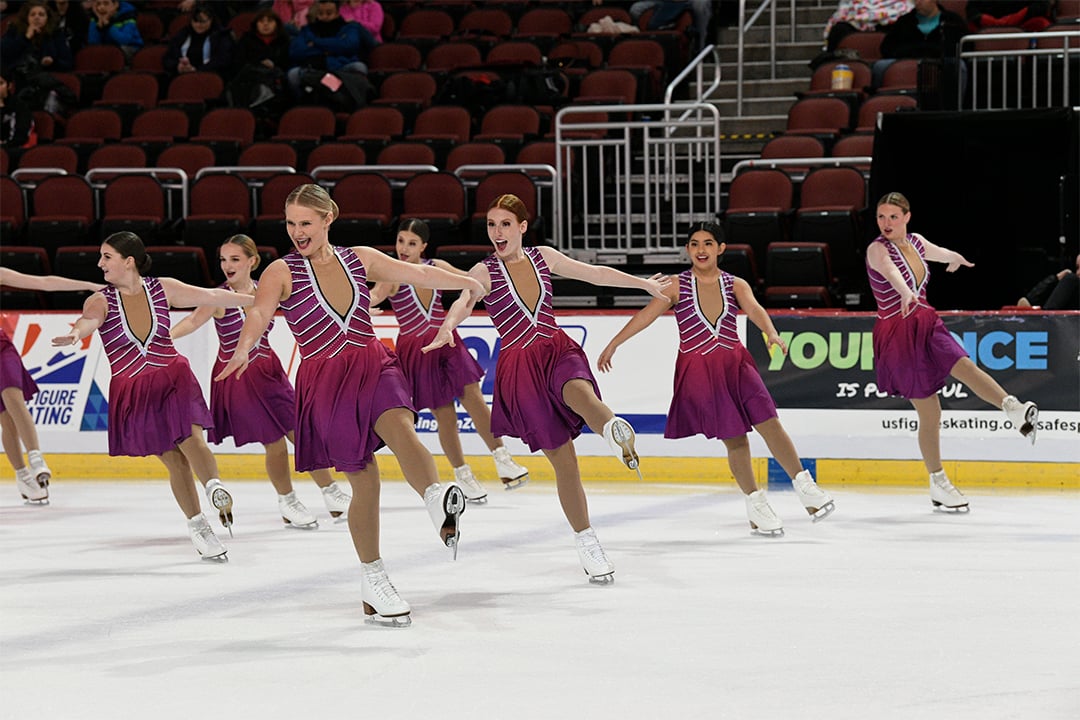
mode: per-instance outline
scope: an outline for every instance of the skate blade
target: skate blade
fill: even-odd
[[[970,511],[969,505],[967,503],[957,506],[947,506],[937,501],[932,501],[933,505],[933,511],[945,514],[964,514]]]
[[[807,507],[807,512],[811,515],[811,519],[814,524],[824,519],[833,513],[835,509],[835,505],[833,501],[829,500],[822,508],[813,508]]]
[[[775,538],[784,537],[784,528],[779,528],[772,530],[764,530],[752,525],[751,528],[751,534],[757,536]]]
[[[508,491],[516,489],[526,484],[529,480],[529,475],[527,473],[517,478],[500,478],[504,486],[504,490]]]
[[[590,584],[605,586],[614,584],[615,580],[614,572],[603,575],[595,576],[590,576],[589,579]]]
[[[317,520],[307,524],[296,524],[283,517],[283,521],[287,529],[306,530],[313,530],[318,528],[318,522]]]
[[[32,499],[26,496],[27,495],[22,495],[25,505],[41,506],[45,506],[51,504],[48,497],[37,499]]]
[[[452,556],[452,560],[456,561],[458,553],[459,536],[456,534],[449,536],[445,539],[446,546],[451,549]]]
[[[615,422],[611,429],[613,439],[620,449],[622,454],[622,461],[628,468],[638,470],[639,458],[634,448],[634,432],[627,422]]]
[[[207,562],[222,564],[227,563],[228,561],[227,553],[221,553],[223,554],[212,556],[201,556],[201,560]]]
[[[488,496],[484,494],[484,496],[476,498],[466,498],[466,502],[475,505],[486,505],[488,502]]]
[[[383,616],[377,613],[365,615],[365,624],[387,628],[405,628],[411,626],[411,618],[409,615],[391,616]]]

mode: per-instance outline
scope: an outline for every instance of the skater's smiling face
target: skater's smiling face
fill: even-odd
[[[494,207],[487,212],[487,229],[489,237],[495,248],[496,255],[503,260],[514,258],[521,255],[522,238],[528,226],[527,221],[521,220],[511,211],[498,207]]]
[[[234,289],[247,289],[251,281],[251,273],[258,264],[259,256],[250,256],[244,248],[234,243],[227,242],[219,248],[219,260],[221,269],[229,286]]]
[[[328,229],[332,220],[332,214],[323,214],[312,208],[295,203],[287,205],[285,213],[287,231],[294,246],[300,254],[306,257],[310,257],[328,246]]]
[[[715,270],[718,266],[718,259],[726,247],[726,243],[718,242],[713,234],[704,230],[698,230],[691,235],[686,247],[687,253],[695,269],[702,270]]]
[[[427,243],[417,233],[404,229],[397,232],[396,245],[396,251],[398,259],[402,261],[417,264],[422,262]]]

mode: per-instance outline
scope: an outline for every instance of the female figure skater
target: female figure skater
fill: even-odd
[[[75,345],[98,329],[113,372],[109,392],[108,438],[110,456],[157,456],[168,469],[172,492],[188,523],[191,540],[204,560],[226,560],[227,549],[217,538],[202,512],[193,474],[203,483],[207,498],[231,534],[233,498],[220,481],[217,464],[203,437],[203,430],[213,424],[201,391],[187,360],[176,352],[170,337],[170,306],[187,307],[210,305],[225,307],[250,305],[251,296],[222,290],[193,287],[174,279],[144,276],[152,264],[141,239],[131,232],[118,232],[106,237],[98,264],[108,285],[85,300],[83,312],[69,333],[52,339],[55,346]]]
[[[491,414],[479,386],[484,372],[455,333],[454,343],[425,354],[420,350],[433,339],[446,316],[439,290],[430,290],[397,283],[379,282],[371,289],[371,303],[373,307],[389,297],[400,327],[396,348],[402,371],[411,387],[413,404],[416,409],[430,408],[437,421],[439,441],[468,500],[479,504],[487,502],[487,492],[475,477],[464,456],[458,431],[455,399],[459,400],[473,420],[477,433],[492,452],[498,474],[508,491],[528,481],[528,470],[515,462],[501,440],[491,433]],[[460,275],[466,275],[443,260],[423,258],[429,237],[429,227],[420,219],[407,219],[400,222],[396,240],[396,251],[400,260],[410,263],[432,265]]]
[[[292,443],[295,420],[295,394],[280,361],[269,345],[269,333],[274,324],[272,319],[251,353],[251,365],[241,381],[210,384],[210,408],[214,426],[209,432],[209,442],[216,444],[231,436],[237,446],[257,441],[264,446],[267,475],[278,494],[278,507],[286,526],[303,529],[317,528],[317,519],[296,496],[292,483],[286,438]],[[236,345],[244,318],[244,310],[203,305],[172,327],[172,340],[191,334],[213,317],[219,344],[213,375],[217,375],[229,360]],[[219,261],[226,280],[222,289],[254,297],[257,286],[251,276],[261,259],[254,241],[245,234],[229,237],[219,248]],[[321,489],[327,509],[332,517],[337,518],[347,512],[351,497],[334,482],[328,469],[311,471],[312,478]]]
[[[353,490],[348,516],[349,529],[362,566],[361,597],[368,622],[402,627],[410,624],[410,609],[389,580],[379,553],[379,470],[373,453],[385,443],[396,455],[408,483],[421,495],[443,542],[457,552],[459,518],[465,507],[465,497],[457,483],[439,484],[434,459],[416,437],[409,391],[394,355],[375,337],[370,320],[368,280],[406,283],[421,287],[480,290],[477,281],[434,267],[400,262],[370,247],[336,248],[328,242],[329,227],[338,215],[338,208],[323,187],[310,183],[294,189],[285,205],[286,227],[295,250],[270,264],[263,273],[231,359],[215,379],[227,383],[242,378],[250,362],[250,355],[279,305],[298,343],[302,359],[296,379],[297,413],[295,455],[296,469],[302,472],[333,466],[347,475]]]
[[[534,451],[542,449],[555,470],[559,501],[574,533],[579,559],[591,583],[606,584],[614,581],[614,565],[607,557],[590,523],[587,504],[573,441],[585,424],[606,439],[614,452],[629,468],[637,470],[639,459],[634,447],[634,432],[627,420],[617,417],[602,400],[584,351],[557,326],[552,308],[552,273],[594,284],[640,289],[661,298],[669,278],[657,275],[645,280],[608,267],[595,267],[572,259],[550,247],[523,247],[522,239],[528,227],[528,212],[519,197],[506,193],[496,198],[487,211],[487,230],[495,252],[468,272],[483,285],[483,292],[465,291],[454,303],[438,333],[424,351],[428,352],[457,342],[453,331],[471,312],[477,300],[484,298],[485,306],[502,339],[496,370],[491,429],[494,435],[519,437]]]
[[[4,451],[15,470],[17,488],[27,504],[48,504],[49,486],[52,474],[41,453],[36,426],[26,404],[38,391],[38,387],[26,369],[17,350],[4,330],[0,328],[0,431]],[[0,268],[0,286],[40,291],[97,291],[103,285],[53,276],[39,276],[29,275],[5,268]],[[27,452],[25,462],[23,454],[24,446]]]
[[[877,306],[877,318],[873,330],[876,381],[879,390],[908,399],[916,409],[919,421],[918,442],[929,477],[930,496],[934,509],[966,513],[969,509],[967,498],[952,485],[943,469],[940,448],[941,405],[937,393],[950,375],[965,384],[981,399],[1003,410],[1014,426],[1034,444],[1037,430],[1038,408],[1034,402],[1022,403],[974,364],[960,344],[953,338],[925,297],[930,274],[927,261],[946,263],[946,272],[953,272],[961,266],[972,267],[972,263],[956,252],[934,244],[907,229],[911,214],[909,201],[899,192],[889,192],[877,203],[877,223],[881,233],[868,247],[866,257],[868,275]]]
[[[753,471],[748,435],[751,427],[761,435],[775,458],[791,478],[798,497],[815,522],[834,511],[832,496],[818,487],[810,472],[804,468],[792,441],[778,419],[776,407],[750,355],[737,337],[736,316],[740,308],[765,335],[767,344],[788,352],[765,309],[757,302],[747,282],[719,269],[718,260],[726,248],[722,230],[716,223],[704,222],[693,225],[686,248],[693,266],[678,276],[678,285],[672,284],[662,298],[657,298],[631,318],[602,351],[596,366],[602,371],[610,371],[615,350],[673,306],[680,335],[679,353],[676,363],[673,394],[665,429],[666,438],[683,438],[698,434],[721,439],[727,449],[729,467],[745,497],[746,508],[752,532],[764,535],[783,536],[783,524],[768,502],[765,491],[758,489]]]

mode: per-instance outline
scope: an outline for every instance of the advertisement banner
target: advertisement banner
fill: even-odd
[[[881,396],[874,383],[871,330],[874,317],[862,314],[824,315],[774,315],[774,322],[790,350],[788,355],[767,352],[761,334],[740,315],[738,329],[777,404],[782,422],[805,458],[918,459],[917,416],[906,400]],[[950,459],[1080,462],[1080,317],[1076,314],[1032,315],[942,314],[946,324],[977,363],[1014,395],[1040,403],[1039,440],[1033,448],[1011,427],[1002,412],[987,405],[960,383],[951,382],[942,389],[942,449]],[[77,348],[52,348],[50,338],[66,333],[78,315],[70,313],[0,313],[0,320],[41,390],[29,404],[46,452],[105,453],[110,369],[96,332]],[[631,421],[638,431],[638,451],[644,455],[679,457],[722,457],[723,444],[700,437],[674,441],[663,438],[678,345],[678,331],[670,312],[619,348],[610,373],[595,372],[603,398],[615,412]],[[558,315],[559,323],[594,362],[610,339],[624,326],[632,313],[618,312]],[[481,388],[489,400],[500,341],[487,315],[475,314],[458,328],[464,343],[487,372]],[[178,350],[187,357],[208,398],[217,340],[209,324],[177,342]],[[278,317],[269,340],[292,379],[300,362],[296,344],[283,319]],[[459,425],[466,454],[487,453],[467,414],[459,407]],[[392,313],[372,317],[377,337],[392,349],[399,329]],[[424,410],[416,423],[423,444],[439,453],[435,419]],[[579,455],[605,455],[610,452],[602,439],[587,431],[576,442]],[[261,453],[257,444],[237,448],[227,441],[214,449],[219,452]],[[754,455],[770,454],[756,433],[749,434]],[[507,439],[512,452],[526,451],[517,440]],[[173,323],[187,313],[174,312]]]

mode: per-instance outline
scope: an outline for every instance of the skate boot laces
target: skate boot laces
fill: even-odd
[[[594,531],[590,528],[576,534],[576,541],[579,558],[586,574],[590,576],[590,582],[598,584],[608,584],[614,581],[614,566],[607,556]]]

